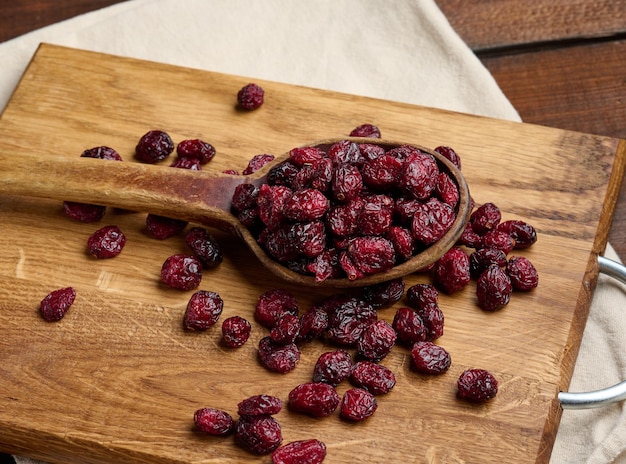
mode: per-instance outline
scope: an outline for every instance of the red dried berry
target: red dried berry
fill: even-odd
[[[217,293],[209,291],[201,290],[196,292],[191,296],[187,306],[183,321],[183,325],[186,330],[195,331],[204,331],[211,327],[218,321],[223,309],[223,301]]]
[[[270,338],[275,342],[281,344],[290,344],[294,342],[298,336],[300,329],[300,321],[297,315],[287,313],[277,320],[270,332]]]
[[[250,452],[261,455],[268,454],[278,448],[282,442],[282,433],[280,425],[276,419],[268,415],[262,416],[241,416],[237,422],[235,439],[245,449]]]
[[[430,245],[441,239],[446,232],[450,229],[456,217],[454,210],[451,206],[434,198],[430,198],[427,202],[422,204],[417,207],[411,225],[412,234],[416,240],[426,245]]]
[[[291,442],[275,450],[272,454],[272,464],[319,464],[323,462],[326,456],[326,445],[322,442],[316,439],[310,439]]]
[[[330,203],[324,194],[317,189],[307,188],[295,192],[288,198],[284,201],[283,208],[283,214],[288,218],[295,221],[310,221],[322,218],[328,210]]]
[[[72,219],[85,223],[96,222],[100,220],[104,217],[106,210],[106,206],[89,204],[77,202],[65,201],[63,203],[63,207],[65,215]]]
[[[212,160],[215,155],[215,148],[209,143],[199,139],[187,139],[178,143],[176,150],[178,156],[182,158],[199,160],[200,164],[205,164]]]
[[[292,188],[294,180],[300,169],[300,167],[290,160],[286,160],[272,167],[267,174],[267,183],[272,186],[277,185],[283,185]]]
[[[454,208],[456,207],[459,201],[460,197],[459,189],[452,179],[448,174],[444,172],[440,172],[437,177],[435,188],[435,192],[440,200]]]
[[[202,278],[202,263],[195,257],[182,254],[176,254],[167,258],[162,266],[161,273],[161,279],[163,283],[172,288],[185,291],[194,289],[198,287]]]
[[[242,172],[243,175],[249,175],[259,170],[263,167],[275,159],[274,155],[270,154],[257,154],[251,158],[246,167]]]
[[[155,163],[168,157],[174,151],[174,145],[172,139],[166,132],[158,130],[151,130],[141,137],[135,149],[135,156],[141,161],[147,163]]]
[[[483,248],[471,253],[469,257],[470,261],[470,276],[477,279],[485,270],[491,266],[505,267],[507,263],[506,255],[502,250],[493,248]]]
[[[301,222],[295,223],[289,227],[287,234],[289,240],[299,255],[309,258],[313,258],[321,254],[326,248],[326,228],[323,222],[319,221]]]
[[[326,222],[330,231],[335,235],[339,237],[347,237],[356,234],[358,230],[359,224],[358,220],[364,203],[361,199],[355,199],[343,204],[335,205],[330,208],[326,217]]]
[[[292,196],[293,192],[291,189],[285,186],[270,186],[264,183],[259,189],[257,200],[260,218],[267,227],[271,230],[275,230],[281,227],[284,221],[283,206],[286,200]]]
[[[476,209],[470,216],[470,223],[473,229],[477,234],[482,235],[495,228],[500,223],[501,217],[501,210],[493,203],[485,203]]]
[[[185,240],[187,244],[191,249],[195,255],[201,262],[204,268],[207,269],[215,267],[221,263],[223,259],[220,247],[216,240],[206,229],[199,227],[193,227],[185,234]]]
[[[363,188],[363,180],[360,170],[354,165],[346,164],[335,167],[332,173],[331,189],[334,199],[340,202],[345,202],[356,198],[361,192]]]
[[[292,371],[296,366],[300,359],[300,351],[297,345],[293,343],[287,344],[282,344],[274,342],[269,336],[260,339],[258,350],[258,356],[261,363],[264,367],[273,372],[284,373]]]
[[[357,237],[350,241],[347,251],[349,256],[359,271],[366,275],[384,272],[392,268],[395,263],[395,252],[393,248],[393,244],[388,240],[382,237],[374,236],[369,236],[365,237]]]
[[[513,238],[509,235],[501,231],[497,230],[490,230],[481,237],[480,248],[494,248],[503,251],[506,256],[511,252],[514,247],[514,242]]]
[[[425,341],[428,335],[426,327],[422,319],[417,312],[410,308],[406,307],[402,307],[397,310],[393,320],[392,326],[396,332],[398,341],[405,345],[412,346],[419,341]]]
[[[445,321],[443,312],[437,304],[429,304],[422,308],[417,310],[417,312],[421,317],[426,329],[426,341],[432,341],[438,339],[444,334],[444,323]]]
[[[335,165],[346,164],[360,164],[362,161],[362,156],[360,152],[359,145],[353,142],[347,140],[343,140],[333,144],[328,150],[328,156]]]
[[[442,155],[450,161],[461,171],[461,161],[460,157],[455,150],[448,146],[439,146],[434,149],[434,151]]]
[[[524,257],[511,257],[506,265],[506,272],[508,273],[513,289],[523,291],[528,291],[537,287],[539,278],[537,270],[529,259]]]
[[[294,412],[305,414],[314,417],[324,417],[333,413],[338,406],[341,400],[334,387],[326,383],[320,382],[309,382],[296,386],[289,394],[289,408]]]
[[[389,307],[401,299],[404,293],[405,283],[401,277],[388,281],[363,287],[362,292],[362,297],[364,301],[370,304],[375,308],[380,308]]]
[[[439,293],[436,288],[436,287],[430,284],[415,284],[407,289],[406,296],[408,304],[415,309],[422,309],[431,304],[438,304]]]
[[[122,158],[117,151],[112,148],[105,146],[100,146],[92,148],[82,151],[81,157],[93,158],[107,160],[122,161]]]
[[[378,406],[377,400],[372,393],[367,390],[359,388],[352,388],[344,392],[340,406],[340,417],[347,420],[354,421],[361,421],[366,419],[373,415]]]
[[[411,350],[411,356],[414,368],[421,373],[435,375],[444,373],[449,369],[451,362],[451,358],[448,352],[442,347],[428,341],[416,342]]]
[[[392,223],[393,206],[394,202],[391,198],[384,195],[373,195],[365,198],[357,221],[360,234],[374,236],[385,235]]]
[[[496,396],[498,389],[498,381],[492,374],[485,370],[481,369],[468,369],[461,374],[457,382],[457,397],[467,401],[481,403],[489,400]]]
[[[420,200],[424,200],[430,197],[434,190],[439,170],[436,160],[432,155],[425,153],[418,152],[411,155],[404,163],[400,181],[400,187],[413,198]]]
[[[237,212],[249,209],[255,207],[257,204],[257,198],[259,193],[259,189],[255,185],[247,183],[243,183],[236,186],[234,192],[231,203],[232,209]]]
[[[343,346],[354,346],[362,335],[365,329],[376,321],[378,316],[375,309],[370,305],[361,300],[354,298],[349,298],[343,302],[329,315],[329,319],[327,333],[329,339],[333,342]]]
[[[74,302],[77,293],[73,287],[64,287],[51,292],[40,302],[40,312],[43,318],[47,321],[52,322],[61,320]]]
[[[194,422],[197,428],[203,432],[216,436],[224,436],[230,434],[235,428],[235,422],[230,414],[224,411],[212,408],[203,408],[195,411],[194,416]]]
[[[152,237],[160,240],[164,240],[180,233],[184,230],[188,223],[187,221],[175,219],[149,213],[146,217],[146,226],[147,230]]]
[[[369,361],[358,361],[352,368],[349,380],[354,386],[366,389],[374,395],[379,395],[388,393],[395,386],[396,380],[395,376],[391,370],[380,364]]]
[[[500,223],[496,228],[496,230],[503,232],[512,237],[515,243],[515,249],[521,249],[529,247],[537,241],[537,233],[533,226],[521,220],[509,220]]]
[[[171,163],[170,167],[182,169],[185,169],[197,171],[201,171],[202,169],[201,165],[200,160],[194,158],[178,157]]]
[[[239,316],[233,316],[224,320],[222,324],[222,343],[229,348],[237,348],[246,343],[249,338],[251,331],[251,324],[245,319]]]
[[[254,83],[249,83],[240,89],[237,94],[237,102],[240,107],[248,111],[258,109],[264,102],[264,89],[258,85]]]
[[[512,290],[512,284],[510,278],[504,270],[496,266],[492,266],[482,273],[477,282],[476,293],[479,307],[487,311],[494,311],[500,309],[509,303]]]
[[[288,291],[284,289],[273,289],[265,292],[258,298],[255,309],[255,320],[265,327],[271,329],[276,323],[276,322],[286,314],[291,314],[297,316],[299,311],[299,306],[295,297]]]
[[[241,401],[238,405],[238,414],[242,416],[274,415],[279,413],[282,408],[282,401],[277,397],[269,395],[255,395]]]
[[[321,336],[328,327],[328,314],[320,308],[314,308],[316,307],[308,309],[301,317],[300,322],[300,330],[296,342],[301,344],[312,341],[312,340]]]
[[[367,123],[357,126],[348,134],[352,137],[381,138],[381,134],[380,129],[376,126],[372,124]]]
[[[470,282],[470,265],[468,256],[460,247],[454,247],[449,250],[436,262],[435,269],[435,279],[438,286],[446,293],[451,294],[461,290]]]
[[[385,236],[392,244],[396,254],[398,261],[405,261],[411,258],[415,251],[415,241],[409,229],[398,226],[390,226]]]
[[[326,157],[325,152],[321,149],[317,147],[306,146],[304,147],[298,147],[291,149],[289,153],[289,157],[290,161],[301,167],[305,165],[310,165]]]
[[[481,243],[482,237],[473,230],[471,223],[468,222],[460,237],[457,242],[457,246],[465,246],[469,248],[481,248]]]
[[[338,385],[349,377],[352,365],[352,357],[346,350],[337,350],[336,351],[326,352],[320,355],[315,365],[312,378],[313,382],[322,382],[334,386]]]
[[[112,258],[120,254],[126,242],[126,237],[118,226],[113,225],[111,226],[106,226],[95,231],[88,239],[87,246],[89,254],[99,259],[103,259]]]
[[[397,334],[390,324],[384,320],[380,320],[368,326],[364,331],[357,343],[357,351],[359,355],[368,360],[378,362],[385,358],[389,353],[395,344],[397,338]]]
[[[385,154],[381,156],[367,161],[362,165],[362,171],[363,183],[374,190],[379,190],[392,189],[397,187],[402,172],[403,166],[402,162],[389,154]]]

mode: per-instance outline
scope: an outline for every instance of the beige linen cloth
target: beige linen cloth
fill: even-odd
[[[516,121],[521,119],[488,72],[453,30],[433,0],[218,0],[132,0],[39,30],[0,45],[0,108],[4,108],[38,44],[44,42],[196,68],[422,105]],[[609,278],[601,278],[592,303],[591,313],[570,391],[596,390],[626,379],[626,320],[621,314],[626,298],[626,289]],[[626,463],[626,421],[623,404],[619,403],[601,409],[564,411],[551,462],[555,464],[590,463]],[[28,458],[16,457],[18,464],[31,464]],[[613,250],[609,248],[607,258],[618,259]]]

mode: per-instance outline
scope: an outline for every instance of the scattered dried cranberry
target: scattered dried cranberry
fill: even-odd
[[[366,123],[356,127],[348,134],[352,137],[381,138],[381,133],[379,128],[375,125]]]
[[[438,339],[444,334],[444,315],[438,304],[429,304],[422,308],[417,310],[417,312],[422,319],[427,332],[426,341],[432,341]]]
[[[313,307],[306,311],[300,318],[300,330],[296,342],[301,343],[309,342],[316,338],[320,337],[324,333],[328,326],[328,315],[322,308]]]
[[[122,161],[122,157],[120,155],[115,149],[105,146],[99,146],[84,150],[80,157],[94,158],[99,159],[119,161]]]
[[[272,454],[272,464],[319,464],[323,462],[326,456],[326,445],[322,442],[316,439],[294,441],[284,445],[277,449]]]
[[[434,149],[434,151],[442,155],[452,162],[460,171],[461,169],[461,161],[460,157],[455,150],[450,147],[446,146],[439,146]]]
[[[40,303],[40,313],[45,320],[51,322],[58,321],[63,318],[66,313],[74,302],[76,294],[74,287],[66,287],[55,290],[49,293]]]
[[[479,307],[487,311],[496,311],[509,303],[512,290],[512,284],[510,279],[506,272],[501,268],[496,266],[492,266],[482,273],[477,282],[476,293]]]
[[[413,363],[413,365],[418,372],[432,375],[445,373],[449,369],[451,362],[451,358],[449,354],[444,348],[429,341],[416,342],[411,350],[411,356]]]
[[[515,242],[512,237],[504,232],[495,229],[489,231],[482,236],[480,241],[479,248],[493,248],[501,250],[506,256],[510,253],[514,247]]]
[[[213,236],[205,229],[201,227],[193,227],[185,234],[185,241],[200,261],[205,269],[212,268],[220,264],[223,259],[219,245]]]
[[[243,170],[242,175],[249,175],[257,171],[275,159],[274,155],[270,154],[259,154],[252,157],[248,163],[247,167]]]
[[[485,270],[491,266],[505,267],[507,263],[507,259],[505,254],[502,250],[494,248],[482,248],[471,253],[469,258],[470,260],[470,276],[477,279]]]
[[[135,156],[141,161],[147,163],[155,163],[168,157],[174,150],[174,145],[172,139],[166,132],[159,130],[151,130],[141,137],[135,149]]]
[[[299,335],[300,327],[300,320],[297,315],[287,313],[277,320],[270,332],[270,338],[275,342],[281,344],[290,344],[294,342]]]
[[[264,89],[258,85],[254,83],[249,83],[239,90],[237,94],[237,99],[238,105],[242,108],[246,110],[254,110],[260,107],[264,102]]]
[[[391,370],[380,364],[369,361],[358,361],[352,368],[349,380],[354,386],[366,389],[374,395],[379,395],[388,393],[395,386],[396,380],[395,376]]]
[[[461,245],[465,246],[469,248],[480,248],[481,244],[482,237],[473,230],[471,223],[468,222],[458,241],[457,245]]]
[[[467,401],[480,403],[488,400],[496,396],[498,389],[498,381],[492,374],[485,370],[481,369],[468,369],[461,374],[457,382],[457,397]]]
[[[268,415],[263,415],[259,416],[240,416],[236,426],[236,439],[239,444],[248,451],[261,455],[268,454],[278,448],[282,442],[282,433],[280,425],[276,419]]]
[[[506,266],[506,270],[510,278],[513,289],[523,291],[528,291],[538,287],[538,273],[531,261],[527,258],[519,256],[521,257],[511,257]]]
[[[164,240],[180,233],[184,230],[188,223],[187,221],[175,219],[149,213],[146,217],[146,226],[147,230],[152,237],[160,240]]]
[[[167,258],[162,266],[161,273],[161,279],[163,283],[172,288],[185,291],[194,289],[198,287],[202,278],[202,263],[195,257],[182,254],[176,254]]]
[[[249,338],[251,331],[251,324],[245,319],[239,316],[233,316],[224,320],[222,324],[222,343],[229,348],[237,348],[246,343]]]
[[[537,233],[533,226],[521,220],[510,220],[499,223],[495,230],[504,232],[513,238],[516,249],[521,249],[529,247],[537,241]]]
[[[392,326],[396,332],[398,341],[403,344],[408,346],[412,346],[417,342],[426,340],[428,333],[425,325],[422,319],[417,312],[410,308],[406,307],[402,307],[397,310],[393,320]]]
[[[230,434],[235,428],[235,422],[230,414],[224,411],[212,408],[202,408],[194,412],[194,422],[197,428],[203,432],[217,436],[224,436]]]
[[[265,292],[258,298],[255,309],[255,319],[262,325],[270,329],[275,325],[278,320],[286,314],[298,315],[299,310],[299,306],[295,297],[288,291],[284,289],[273,289]]]
[[[195,331],[203,331],[213,326],[219,318],[223,309],[223,301],[217,293],[209,291],[201,290],[196,292],[191,296],[187,306],[183,321],[183,325],[186,330]]]
[[[428,284],[415,284],[407,289],[406,296],[408,304],[415,309],[421,309],[431,304],[438,304],[439,293],[435,286]]]
[[[477,234],[482,235],[495,228],[501,222],[501,210],[493,203],[488,202],[482,205],[472,212],[470,219],[470,223],[473,229]]]
[[[384,308],[392,305],[401,299],[404,293],[405,283],[402,278],[397,278],[389,281],[364,287],[363,288],[363,300],[370,304],[375,308]]]
[[[362,421],[374,414],[378,406],[377,400],[372,393],[367,390],[359,388],[352,388],[344,392],[340,406],[340,417],[347,420],[356,421]]]
[[[212,160],[215,155],[215,148],[209,143],[199,139],[187,139],[178,143],[176,149],[177,155],[181,158],[194,159],[198,160],[201,164],[205,164]]]
[[[315,365],[312,378],[313,382],[323,382],[334,386],[338,385],[349,377],[352,365],[352,357],[346,350],[337,350],[323,353],[318,359]]]
[[[289,394],[289,408],[294,412],[305,414],[315,417],[324,417],[333,413],[338,406],[341,400],[334,387],[326,383],[320,382],[309,382],[296,386]]]
[[[200,161],[200,160],[194,158],[178,157],[171,163],[170,167],[197,171],[201,171],[202,167]]]
[[[366,328],[357,343],[357,351],[359,355],[368,360],[378,362],[385,358],[389,353],[395,344],[397,338],[397,334],[391,325],[384,320],[378,320]]]
[[[354,346],[358,341],[367,327],[375,322],[378,317],[376,311],[372,306],[365,302],[356,298],[349,298],[338,305],[329,316],[327,335],[329,339],[333,342],[343,346]]]
[[[64,213],[72,219],[85,223],[96,222],[102,219],[106,212],[106,206],[89,204],[77,202],[64,201],[63,204]]]
[[[274,415],[279,413],[282,408],[282,401],[277,397],[269,395],[255,395],[241,401],[238,405],[238,414],[242,416]]]
[[[248,183],[243,183],[236,186],[234,192],[231,203],[232,209],[237,212],[249,209],[255,207],[257,204],[257,198],[260,190],[255,185]]]
[[[300,359],[300,351],[297,345],[293,343],[287,344],[281,344],[275,342],[268,336],[261,339],[259,343],[258,352],[259,360],[264,367],[271,371],[281,373],[286,373],[292,371],[296,366]]]
[[[112,258],[118,255],[122,250],[126,242],[126,238],[125,236],[118,226],[112,225],[110,226],[106,226],[95,231],[88,239],[87,246],[89,254],[99,259],[103,259]]]
[[[435,279],[438,286],[446,293],[451,294],[461,290],[470,282],[470,264],[468,255],[459,247],[454,247],[449,250],[436,262],[435,269]]]

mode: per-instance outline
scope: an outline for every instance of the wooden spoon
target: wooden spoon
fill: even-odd
[[[258,186],[266,182],[266,176],[271,167],[287,159],[288,153],[278,157],[269,165],[249,176],[236,176],[208,171],[197,171],[131,162],[118,162],[89,158],[75,158],[0,153],[0,193],[104,205],[155,214],[202,224],[224,230],[241,238],[266,268],[280,278],[290,282],[313,287],[356,287],[374,284],[404,276],[417,271],[434,262],[456,243],[465,227],[470,215],[470,195],[466,181],[458,169],[444,157],[423,147],[413,145],[421,150],[431,153],[459,187],[460,198],[456,218],[450,230],[438,241],[419,254],[383,273],[372,274],[360,279],[336,278],[317,283],[314,277],[292,271],[267,255],[251,234],[230,211],[231,200],[235,187],[242,183],[251,183]],[[376,139],[345,138],[319,141],[308,145],[325,148],[340,140],[351,140],[362,143],[374,143],[389,149],[403,144]]]

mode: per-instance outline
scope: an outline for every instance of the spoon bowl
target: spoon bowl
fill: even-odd
[[[91,158],[43,157],[32,154],[15,154],[0,153],[0,193],[103,205],[144,212],[197,223],[225,231],[241,238],[262,264],[275,275],[285,281],[311,287],[332,287],[337,288],[360,287],[390,280],[416,272],[435,262],[456,243],[465,228],[471,211],[469,188],[461,172],[446,157],[418,145],[365,138],[343,138],[324,140],[305,145],[323,148],[343,140],[380,145],[387,150],[402,145],[411,145],[434,156],[442,170],[448,173],[458,187],[459,199],[453,224],[441,239],[408,260],[384,272],[368,275],[360,279],[332,278],[318,282],[314,276],[306,275],[291,270],[268,255],[252,234],[231,212],[231,200],[236,187],[244,182],[259,186],[266,183],[268,173],[273,167],[289,158],[289,152],[277,157],[272,162],[249,176],[239,176],[206,171],[197,171],[131,162],[114,162]]]

